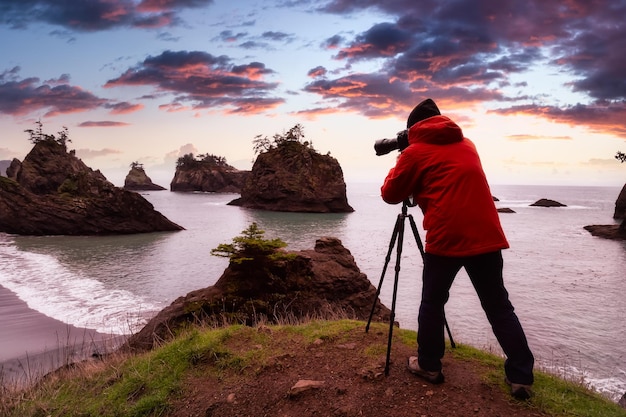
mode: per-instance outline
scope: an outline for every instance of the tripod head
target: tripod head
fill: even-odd
[[[409,207],[413,207],[417,206],[417,203],[412,200],[412,197],[409,197],[404,200],[403,199],[402,215],[406,217],[408,212],[407,208]]]
[[[413,207],[417,206],[417,204],[413,199],[412,197],[409,197],[404,200],[403,201],[403,206],[409,207]]]

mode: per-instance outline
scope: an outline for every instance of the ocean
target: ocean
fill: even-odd
[[[0,286],[13,292],[32,309],[70,325],[116,334],[129,334],[140,329],[147,320],[178,297],[213,284],[227,267],[227,259],[210,255],[210,251],[221,243],[229,243],[254,221],[263,229],[267,238],[282,238],[291,250],[312,249],[318,237],[336,236],[352,254],[361,270],[376,287],[383,278],[381,301],[390,308],[394,281],[395,253],[384,277],[382,271],[396,220],[402,205],[387,205],[380,198],[378,183],[348,183],[348,203],[356,212],[340,214],[307,214],[258,211],[227,205],[237,194],[150,192],[142,193],[160,212],[186,229],[180,232],[156,233],[125,236],[87,237],[56,236],[30,237],[0,234]],[[516,213],[501,213],[500,218],[511,247],[503,252],[505,283],[536,358],[538,368],[565,378],[583,382],[615,401],[626,391],[626,301],[623,290],[626,280],[626,243],[593,237],[582,227],[593,224],[610,224],[620,187],[599,187],[492,185],[492,194],[498,198],[497,206],[511,208]],[[454,340],[499,354],[500,350],[466,274],[462,270],[453,285],[445,312]],[[407,225],[400,267],[396,315],[401,327],[416,330],[422,260],[411,229]],[[529,207],[539,198],[548,198],[568,205],[561,208]],[[424,239],[419,208],[408,208],[418,226],[420,239]],[[0,338],[0,363],[13,357]]]

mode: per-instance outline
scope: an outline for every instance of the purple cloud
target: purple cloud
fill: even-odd
[[[45,116],[81,112],[98,108],[107,104],[108,100],[100,98],[91,93],[80,88],[69,84],[69,78],[65,75],[57,79],[42,83],[35,77],[19,79],[18,75],[19,67],[15,67],[0,74],[0,113],[18,116],[40,111],[47,110]]]
[[[478,97],[504,102],[530,102],[528,95],[506,96],[500,91],[500,87],[512,85],[511,75],[524,73],[536,65],[552,65],[555,70],[573,76],[574,80],[563,87],[588,96],[588,102],[572,107],[517,105],[497,111],[501,113],[527,112],[564,123],[588,124],[594,129],[625,136],[624,109],[626,99],[626,26],[623,21],[626,14],[626,1],[599,0],[592,3],[585,0],[553,1],[531,0],[524,2],[505,0],[496,2],[487,0],[443,2],[437,1],[389,0],[385,1],[363,0],[332,0],[319,8],[321,12],[350,15],[369,9],[391,17],[388,21],[378,23],[347,41],[338,35],[328,38],[325,45],[338,49],[335,58],[350,64],[355,61],[376,60],[384,64],[379,72],[403,88],[389,89],[385,93],[389,98],[410,107],[408,97],[433,97],[456,108],[472,105]],[[307,85],[305,89],[332,100],[333,105],[361,112],[372,111],[383,99],[370,94],[368,83],[355,83],[348,80],[377,78],[376,74],[362,74],[358,76],[319,80]],[[391,107],[382,106],[373,111],[384,115]],[[358,96],[370,98],[359,104]]]
[[[163,107],[169,111],[176,111],[191,108],[191,109],[220,108],[229,112],[245,112],[258,113],[271,109],[284,102],[284,98],[268,97],[277,87],[277,83],[264,81],[265,77],[275,72],[259,62],[240,65],[232,64],[231,59],[225,56],[214,56],[208,53],[199,51],[166,51],[159,55],[149,57],[135,67],[129,69],[119,77],[108,81],[104,87],[149,85],[161,92],[176,94],[175,100]]]
[[[2,0],[0,4],[0,24],[8,25],[14,28],[25,28],[32,24],[42,22],[78,31],[98,31],[118,27],[127,27],[150,28],[169,26],[178,22],[177,11],[187,8],[203,7],[212,4],[214,0],[145,0],[138,4],[131,0],[95,0],[85,1],[63,0]]]

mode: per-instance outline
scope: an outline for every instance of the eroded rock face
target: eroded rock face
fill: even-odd
[[[247,171],[241,171],[231,167],[201,167],[193,169],[177,169],[174,177],[170,184],[170,191],[187,192],[192,192],[196,191],[203,192],[241,193],[241,189],[246,177],[250,173]]]
[[[183,228],[169,220],[160,213],[146,200],[138,194],[114,186],[98,171],[94,171],[86,165],[71,152],[67,152],[66,146],[53,140],[46,140],[37,142],[22,163],[15,158],[7,170],[8,179],[0,177],[0,232],[27,235],[89,235],[122,234],[182,230]]]
[[[290,212],[331,213],[352,212],[353,208],[348,204],[344,179],[342,170],[337,160],[329,155],[322,155],[306,145],[295,141],[286,141],[278,146],[260,154],[255,161],[250,175],[247,179],[241,191],[241,198],[235,200],[228,204],[255,209]]]
[[[124,189],[132,191],[158,191],[165,190],[167,189],[159,185],[153,183],[146,173],[143,167],[139,166],[133,166],[130,170],[125,179]]]
[[[129,346],[134,349],[151,349],[156,341],[168,339],[181,326],[201,320],[216,320],[220,322],[225,319],[231,322],[251,324],[262,318],[270,322],[287,318],[327,317],[331,318],[341,311],[356,319],[367,320],[375,301],[374,320],[389,321],[391,311],[376,298],[376,289],[359,269],[348,249],[344,247],[339,239],[328,237],[317,240],[314,250],[287,252],[296,255],[289,259],[277,261],[261,266],[253,262],[229,265],[215,285],[194,291],[177,299],[157,315],[140,332],[129,338]]]

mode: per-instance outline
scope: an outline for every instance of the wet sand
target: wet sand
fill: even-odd
[[[49,317],[30,308],[11,291],[0,285],[0,383],[25,382],[29,383],[51,371],[65,365],[91,356],[95,354],[103,354],[111,351],[122,341],[123,336],[103,334],[91,329],[79,328]]]

